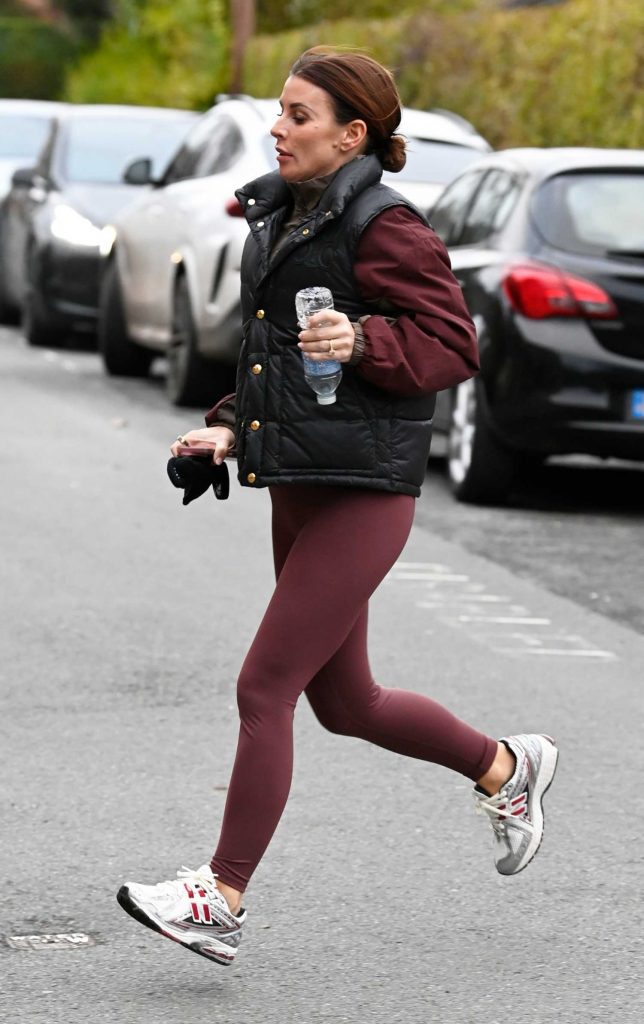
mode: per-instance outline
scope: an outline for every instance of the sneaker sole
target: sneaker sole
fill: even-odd
[[[181,945],[185,948],[222,966],[229,966],[235,959],[236,951],[213,938],[190,942],[171,931],[168,923],[145,910],[134,900],[127,885],[123,885],[118,892],[116,899],[123,910],[139,923]]]
[[[524,870],[531,862],[539,851],[542,842],[545,825],[545,818],[543,808],[543,799],[554,778],[558,762],[559,752],[553,739],[546,735],[542,735],[545,742],[541,770],[539,774],[538,784],[534,789],[532,807],[535,832],[539,836],[538,841],[530,843],[522,861],[516,870],[509,872],[499,872],[509,877],[513,876]]]

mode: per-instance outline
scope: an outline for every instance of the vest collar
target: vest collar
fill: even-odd
[[[340,168],[322,194],[316,208],[320,212],[322,221],[329,216],[336,217],[341,216],[346,206],[361,192],[380,181],[382,174],[382,166],[376,155],[372,154],[353,160]],[[244,210],[246,218],[250,226],[291,204],[292,198],[291,190],[281,177],[278,170],[259,177],[235,192]]]

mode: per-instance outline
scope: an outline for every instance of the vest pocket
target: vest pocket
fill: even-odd
[[[370,425],[363,420],[331,419],[322,424],[317,417],[316,422],[299,420],[282,422],[280,426],[279,464],[281,472],[300,471],[310,476],[323,475],[328,472],[351,475],[356,473],[373,474],[376,468],[376,442]]]

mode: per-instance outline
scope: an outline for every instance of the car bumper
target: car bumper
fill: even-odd
[[[103,259],[97,249],[84,249],[68,246],[50,245],[43,257],[42,268],[42,293],[45,304],[56,318],[67,321],[77,327],[95,329],[98,317],[98,305],[100,274],[103,263]]]
[[[603,349],[586,323],[579,321],[531,321],[517,316],[505,329],[503,353],[495,352],[492,344],[481,346],[482,375],[492,427],[505,444],[515,449],[547,455],[574,453],[644,460],[644,414],[634,395],[644,391],[644,337],[642,341],[642,361],[627,358]]]

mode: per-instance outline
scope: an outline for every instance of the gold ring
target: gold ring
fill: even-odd
[[[329,349],[328,351],[330,355],[335,355],[335,351],[334,347],[333,342],[331,339],[329,342]]]

